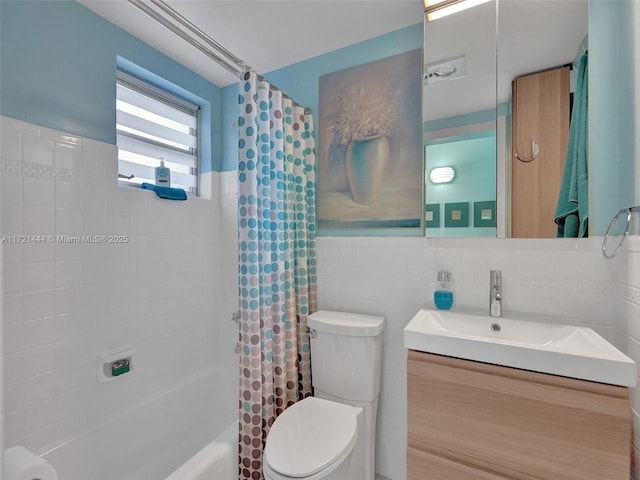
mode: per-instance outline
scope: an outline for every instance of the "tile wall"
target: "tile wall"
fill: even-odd
[[[606,261],[600,253],[601,238],[578,241],[562,240],[435,239],[409,238],[323,237],[318,240],[319,308],[383,315],[388,321],[383,344],[383,377],[378,420],[376,469],[379,474],[394,480],[406,479],[406,351],[403,347],[402,330],[418,309],[430,303],[437,270],[446,269],[453,273],[456,305],[488,308],[489,286],[489,269],[500,269],[503,273],[504,310],[533,312],[560,317],[566,322],[588,324],[610,341],[620,346],[615,310],[620,300],[618,281],[616,277],[617,265]]]
[[[231,274],[230,262],[221,260],[221,243],[224,205],[215,194],[213,199],[191,198],[185,202],[162,201],[151,192],[116,185],[117,150],[114,146],[2,117],[1,130],[2,223],[4,284],[4,418],[5,447],[20,444],[49,459],[64,480],[161,479],[234,420],[236,413],[237,360],[233,352],[238,329],[230,320],[236,299],[223,274]],[[125,345],[135,347],[132,372],[107,383],[97,383],[97,355]],[[204,174],[205,191],[213,192],[225,185],[217,174]]]
[[[612,263],[615,265],[616,275],[618,282],[620,300],[617,304],[618,308],[616,315],[619,323],[617,345],[623,351],[640,366],[640,237],[633,235],[628,243],[626,249],[613,259]],[[632,390],[632,417],[634,434],[633,441],[633,450],[634,458],[631,480],[640,480],[640,472],[638,464],[640,457],[640,378],[637,387]]]

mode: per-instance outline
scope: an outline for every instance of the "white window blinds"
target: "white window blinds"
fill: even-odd
[[[155,183],[155,167],[160,166],[160,158],[171,172],[171,185],[197,195],[198,179],[198,121],[199,107],[124,72],[118,70],[116,78],[116,125],[118,156],[118,170],[120,182],[138,184],[145,182]]]

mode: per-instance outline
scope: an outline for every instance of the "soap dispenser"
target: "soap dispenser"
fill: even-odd
[[[170,169],[164,166],[164,160],[160,157],[160,166],[155,168],[155,174],[156,186],[161,186],[170,187]]]
[[[439,271],[437,274],[437,280],[434,295],[434,303],[437,308],[443,310],[449,310],[453,304],[453,294],[452,273],[445,271]]]

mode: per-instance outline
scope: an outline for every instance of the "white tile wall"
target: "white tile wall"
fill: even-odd
[[[616,276],[617,268],[609,265],[600,253],[601,238],[576,241],[564,240],[436,239],[409,238],[319,237],[318,242],[319,308],[384,315],[388,323],[384,334],[382,391],[380,396],[376,467],[378,473],[393,480],[406,479],[406,352],[403,346],[402,330],[418,309],[432,301],[433,284],[438,270],[447,269],[453,273],[456,305],[488,308],[489,284],[489,269],[503,270],[504,310],[529,311],[564,317],[562,321],[587,323],[612,342],[616,342],[616,325],[614,312],[619,299]]]
[[[618,322],[617,338],[619,347],[640,366],[640,236],[633,236],[628,239],[626,247],[611,262],[611,268],[615,270],[615,274],[618,281],[618,294],[619,300],[616,315]],[[640,471],[638,465],[640,458],[640,378],[638,384],[632,391],[632,416],[634,432],[632,452],[635,456],[631,479],[636,480],[640,479]]]
[[[232,285],[237,281],[228,261],[221,261],[223,235],[235,237],[236,229],[225,233],[218,226],[228,221],[229,202],[220,201],[219,186],[224,184],[215,173],[201,176],[214,199],[190,198],[186,203],[160,200],[152,192],[116,186],[116,150],[114,146],[2,117],[0,123],[2,143],[0,163],[2,201],[0,234],[6,237],[3,247],[4,399],[5,447],[20,444],[49,459],[64,480],[92,479],[97,480],[163,478],[236,417],[236,326],[229,319],[237,297]],[[129,344],[136,348],[133,372],[107,384],[96,383],[98,353]],[[59,236],[110,235],[128,236],[124,243],[65,243]],[[32,234],[29,244],[5,236]]]

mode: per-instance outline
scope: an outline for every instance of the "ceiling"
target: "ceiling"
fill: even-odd
[[[266,73],[343,47],[422,22],[423,18],[423,0],[164,0],[167,4],[259,73]],[[140,11],[126,0],[78,0],[81,4],[220,87],[237,82],[237,78],[194,47]]]

